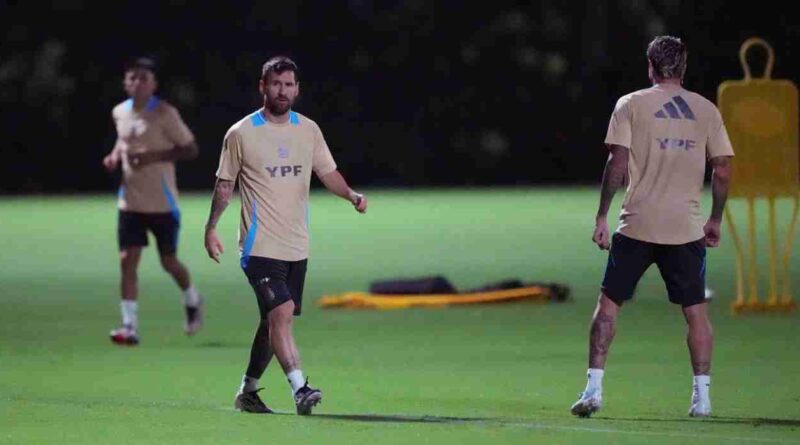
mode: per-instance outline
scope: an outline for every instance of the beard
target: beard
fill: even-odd
[[[273,115],[277,116],[281,116],[287,113],[291,108],[293,104],[291,100],[280,101],[276,99],[272,99],[268,98],[266,105],[269,112]]]

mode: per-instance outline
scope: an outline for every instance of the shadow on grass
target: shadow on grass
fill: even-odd
[[[313,414],[309,419],[336,420],[340,420],[358,422],[397,423],[415,423],[438,424],[478,422],[483,422],[502,421],[502,419],[458,417],[436,416],[422,415],[424,416],[403,415],[381,414]]]
[[[594,417],[602,420],[621,421],[644,422],[667,422],[672,423],[695,422],[699,422],[723,424],[733,424],[750,425],[755,427],[762,426],[797,427],[800,427],[800,419],[776,419],[778,418],[720,417],[712,416],[707,418],[699,419],[688,418],[681,419],[636,418],[600,417]]]

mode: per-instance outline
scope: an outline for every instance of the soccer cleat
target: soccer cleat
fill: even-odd
[[[322,391],[308,387],[308,379],[306,379],[305,385],[297,390],[294,395],[298,415],[310,415],[312,408],[322,401]]]
[[[702,399],[699,395],[696,389],[692,393],[691,405],[688,414],[691,417],[709,417],[711,414],[711,404],[709,398]]]
[[[139,338],[135,329],[134,329],[129,326],[123,326],[118,328],[111,331],[109,335],[112,342],[116,344],[121,345],[133,346],[139,344]]]
[[[234,408],[243,412],[270,414],[274,412],[270,408],[266,406],[257,393],[264,388],[260,388],[254,391],[240,391],[235,395]]]
[[[571,414],[584,418],[588,418],[594,413],[600,410],[602,406],[602,393],[599,391],[594,391],[590,393],[584,392],[580,394],[580,399],[571,406]]]
[[[196,307],[185,306],[186,320],[184,326],[185,333],[190,336],[193,335],[199,331],[203,325],[204,312],[202,295],[200,296],[199,303]]]

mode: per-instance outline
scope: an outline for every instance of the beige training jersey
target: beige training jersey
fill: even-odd
[[[247,260],[251,255],[289,261],[299,261],[307,258],[309,254],[309,214],[308,201],[312,169],[320,177],[336,170],[336,165],[319,127],[313,120],[290,110],[289,122],[281,125],[266,121],[260,109],[235,124],[228,130],[224,140],[217,176],[221,179],[233,181],[238,180],[242,206],[239,239],[242,267],[246,267]]]
[[[167,151],[178,145],[186,145],[194,141],[194,136],[182,119],[176,108],[154,96],[150,99],[145,108],[139,111],[134,110],[132,98],[113,107],[112,116],[116,127],[118,148],[121,152],[123,178],[120,186],[118,204],[120,210],[135,212],[152,213],[177,212],[177,201],[178,195],[174,162],[157,162],[134,169],[128,161],[128,153],[136,151]]]
[[[628,168],[629,182],[621,211],[618,232],[628,237],[647,242],[672,245],[689,243],[704,238],[703,227],[705,220],[701,214],[700,203],[707,159],[720,156],[734,156],[733,150],[719,111],[714,104],[701,96],[676,85],[661,84],[635,92],[620,98],[611,117],[605,143],[630,148]]]

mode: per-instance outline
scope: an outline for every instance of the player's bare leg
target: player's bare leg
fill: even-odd
[[[602,381],[606,359],[616,331],[616,319],[621,307],[601,292],[593,317],[590,332],[588,381],[586,388],[578,400],[571,408],[572,414],[587,418],[602,407]]]
[[[134,345],[138,344],[139,340],[137,332],[138,324],[138,309],[137,305],[138,291],[138,267],[141,257],[142,247],[138,246],[124,248],[120,253],[120,267],[121,275],[120,288],[122,300],[120,305],[122,314],[122,326],[111,331],[110,336],[112,341],[117,344],[126,345]]]
[[[192,285],[190,275],[188,269],[180,262],[175,254],[162,254],[160,258],[163,269],[170,274],[181,289],[184,295],[184,301],[186,320],[184,327],[185,332],[189,335],[193,335],[202,327],[203,321],[203,302],[202,297]]]
[[[252,343],[249,365],[242,381],[242,385],[236,395],[234,404],[235,408],[245,412],[262,413],[272,413],[273,411],[267,407],[257,394],[262,388],[258,388],[258,381],[262,376],[266,369],[273,355],[269,334],[270,329],[268,320],[261,320]]]
[[[711,413],[711,405],[709,396],[711,361],[713,346],[713,333],[711,324],[708,318],[705,302],[682,308],[687,324],[687,342],[694,376],[692,397],[689,415],[695,417],[708,417]]]
[[[322,393],[318,390],[309,387],[304,379],[300,366],[300,357],[292,333],[292,324],[295,305],[293,301],[288,301],[269,311],[270,339],[272,348],[290,383],[294,396],[298,414],[303,415],[311,414],[311,409],[321,401]]]

